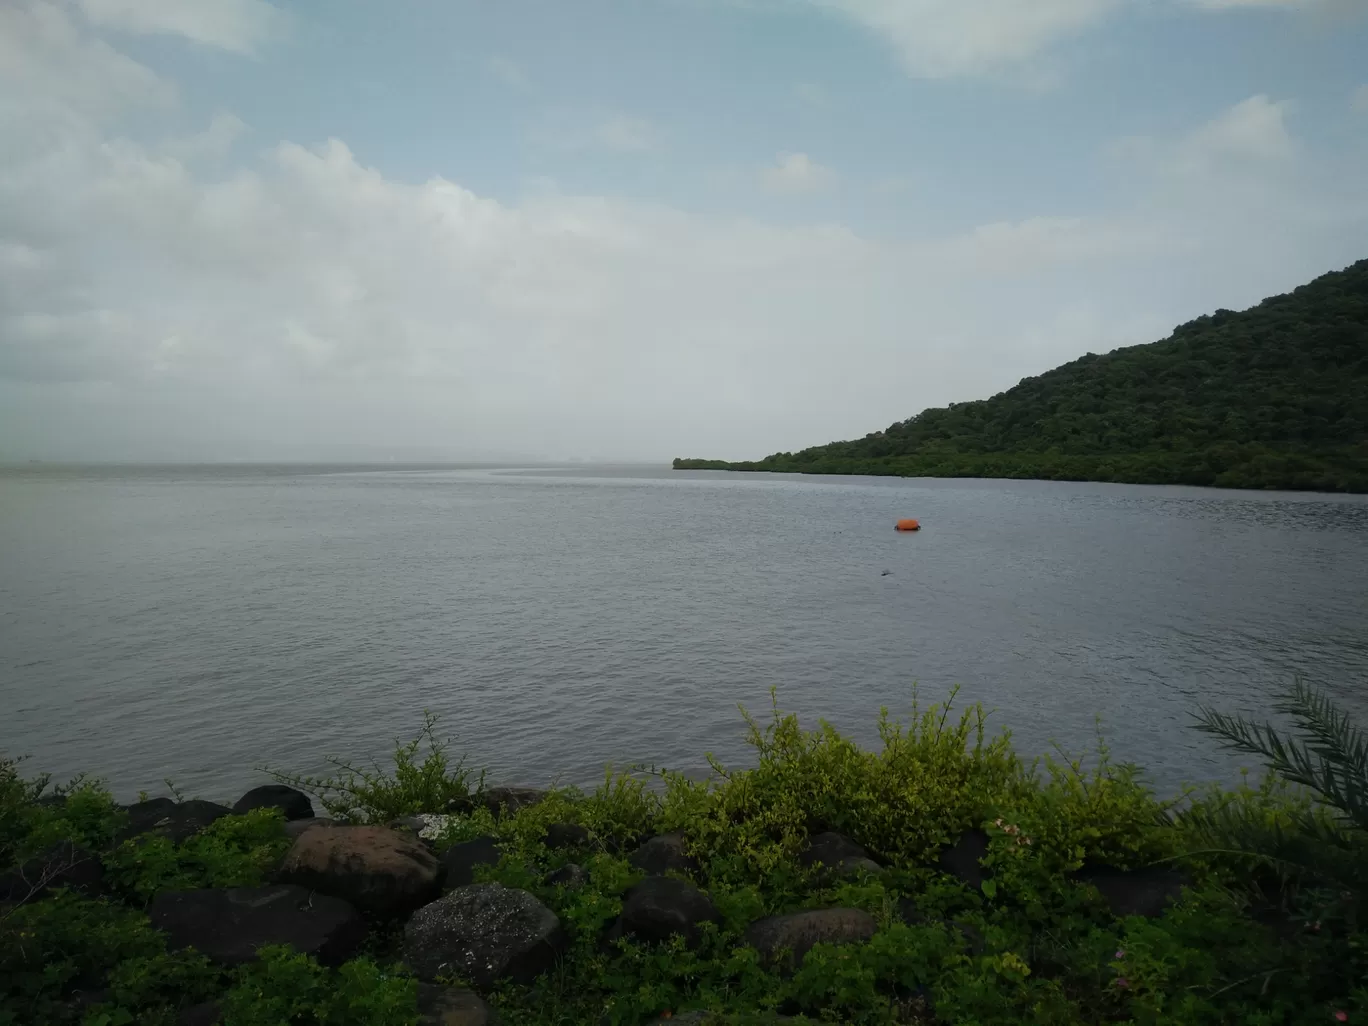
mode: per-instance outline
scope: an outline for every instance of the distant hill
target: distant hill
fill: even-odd
[[[1241,312],[1221,310],[1180,326],[1165,340],[1082,357],[988,399],[930,409],[864,438],[771,455],[757,462],[675,459],[674,468],[909,476],[1033,478],[1368,492],[1368,259]]]

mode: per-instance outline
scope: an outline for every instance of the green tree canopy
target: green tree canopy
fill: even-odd
[[[930,409],[867,436],[742,463],[679,459],[676,469],[725,469],[840,474],[1024,477],[1368,492],[1368,259],[1241,312],[1219,310],[1178,327],[1166,340],[1076,359],[988,399]]]

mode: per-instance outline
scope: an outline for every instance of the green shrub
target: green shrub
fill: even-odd
[[[0,925],[0,978],[4,986],[0,998],[0,1024],[62,1021],[66,1007],[63,997],[78,983],[92,990],[107,982],[119,1000],[135,1006],[160,1004],[172,994],[207,993],[216,974],[197,956],[167,956],[163,935],[152,929],[143,913],[109,901],[85,899],[63,891],[15,909]]]
[[[333,971],[320,967],[314,960],[284,947],[262,948],[260,960],[242,968],[222,1001],[224,1026],[280,1026],[285,1023],[300,1026],[412,1026],[417,1021],[416,1004],[417,984],[409,975],[385,969],[365,957],[353,960]]]
[[[268,870],[279,861],[288,847],[283,816],[277,808],[260,808],[241,815],[225,816],[180,844],[153,834],[125,841],[104,859],[110,883],[144,903],[159,890],[180,890],[213,887],[260,886]]]
[[[1265,759],[1273,780],[1254,793],[1245,788],[1229,796],[1213,795],[1193,808],[1182,821],[1188,832],[1217,850],[1238,853],[1292,875],[1302,875],[1348,894],[1357,905],[1368,899],[1368,733],[1358,727],[1322,693],[1297,680],[1291,695],[1275,708],[1293,722],[1293,733],[1285,733],[1268,723],[1259,724],[1203,707],[1199,712],[1197,728],[1217,738],[1224,747]]]
[[[716,1011],[718,1023],[816,1022],[887,1026],[940,1021],[977,1026],[1131,1024],[1135,1026],[1300,1026],[1368,1015],[1368,965],[1353,858],[1360,840],[1348,775],[1317,786],[1315,772],[1351,773],[1361,746],[1346,722],[1312,710],[1324,735],[1337,737],[1345,758],[1307,747],[1300,772],[1285,740],[1272,774],[1259,785],[1185,793],[1177,803],[1157,800],[1135,766],[1113,763],[1104,743],[1088,756],[1057,755],[1026,766],[1012,751],[1007,733],[989,736],[981,707],[953,717],[947,704],[921,712],[915,704],[909,727],[881,716],[879,748],[867,752],[825,723],[810,731],[776,708],[766,725],[746,716],[756,764],[697,780],[672,772],[610,771],[591,793],[560,787],[540,803],[497,817],[476,801],[475,778],[435,740],[430,716],[416,741],[396,745],[393,770],[349,768],[319,784],[330,812],[369,822],[416,810],[455,809],[438,847],[485,834],[497,837],[505,856],[476,876],[529,890],[557,913],[569,944],[557,967],[531,986],[504,984],[488,995],[506,1026],[637,1024],[693,1009]],[[225,973],[192,952],[170,952],[139,908],[159,888],[258,884],[285,847],[282,820],[273,809],[225,818],[179,846],[154,835],[110,847],[122,816],[98,785],[77,780],[62,804],[38,804],[49,782],[23,779],[13,762],[0,763],[0,845],[9,867],[67,840],[101,850],[115,899],[92,900],[56,890],[0,911],[0,1025],[78,1021],[87,1026],[170,1025],[188,1004],[213,998],[235,1026],[353,1026],[416,1022],[416,985],[399,964],[395,930],[375,930],[365,956],[332,970],[285,949],[266,950],[255,964]],[[695,877],[721,912],[695,946],[604,940],[639,872],[625,855],[637,837],[681,829],[701,867]],[[864,909],[879,927],[866,945],[813,947],[799,967],[766,964],[744,941],[748,925],[766,915],[823,906]],[[1067,874],[1089,860],[1130,868],[1180,863],[1194,886],[1158,919],[1119,919]],[[888,868],[835,879],[804,868],[797,858],[810,833],[830,828],[862,842]],[[937,869],[939,849],[973,826],[988,833],[987,879],[973,889]],[[542,839],[552,823],[580,823],[590,830],[587,850],[548,851]],[[588,874],[580,889],[548,886],[545,875],[573,858]],[[79,1010],[72,998],[75,989],[100,992],[101,1002]],[[1329,864],[1312,848],[1335,837]]]
[[[1010,748],[1008,733],[987,738],[986,714],[980,705],[969,708],[954,724],[949,723],[950,702],[921,712],[915,697],[909,726],[891,721],[885,710],[879,720],[880,752],[864,751],[825,722],[812,732],[802,730],[795,715],[781,713],[775,703],[770,723],[763,726],[742,710],[759,763],[752,769],[730,770],[711,759],[716,780],[698,781],[670,774],[659,820],[663,829],[685,829],[698,850],[736,868],[747,865],[752,876],[774,872],[801,847],[808,834],[829,829],[845,833],[888,862],[907,865],[923,862],[968,827],[978,825],[990,810],[1029,792],[1030,779]]]
[[[453,762],[448,754],[450,740],[436,736],[437,716],[426,712],[420,733],[408,742],[395,742],[392,770],[385,770],[377,762],[366,768],[334,757],[327,760],[335,772],[323,777],[303,776],[262,768],[277,781],[314,795],[330,817],[364,823],[383,823],[400,816],[417,813],[439,813],[465,809],[484,786],[484,772],[477,774],[467,768],[463,757]]]

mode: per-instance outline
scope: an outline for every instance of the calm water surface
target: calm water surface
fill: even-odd
[[[0,749],[32,755],[31,769],[102,774],[122,797],[160,788],[163,777],[206,797],[229,797],[258,780],[257,764],[315,771],[327,755],[376,755],[433,709],[473,759],[506,783],[593,782],[609,761],[701,768],[705,751],[736,762],[747,757],[737,703],[764,710],[770,688],[808,723],[822,716],[870,742],[879,706],[906,711],[914,681],[931,698],[961,684],[961,698],[988,703],[1025,753],[1090,744],[1098,717],[1117,756],[1142,762],[1161,789],[1230,775],[1235,765],[1186,726],[1195,702],[1260,711],[1298,674],[1324,685],[1358,712],[1368,713],[1368,500],[1352,497],[1060,483],[814,478],[675,472],[654,468],[31,467],[0,469]],[[896,535],[894,520],[919,516],[921,534]]]

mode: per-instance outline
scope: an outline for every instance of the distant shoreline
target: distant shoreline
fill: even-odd
[[[1066,455],[1041,453],[944,454],[854,459],[782,454],[757,461],[733,461],[675,458],[672,469],[821,475],[1032,480],[1205,487],[1254,490],[1316,492],[1335,494],[1368,494],[1368,476],[1353,464],[1351,453],[1313,454],[1283,453],[1258,450],[1245,453],[1148,453],[1105,455]]]

